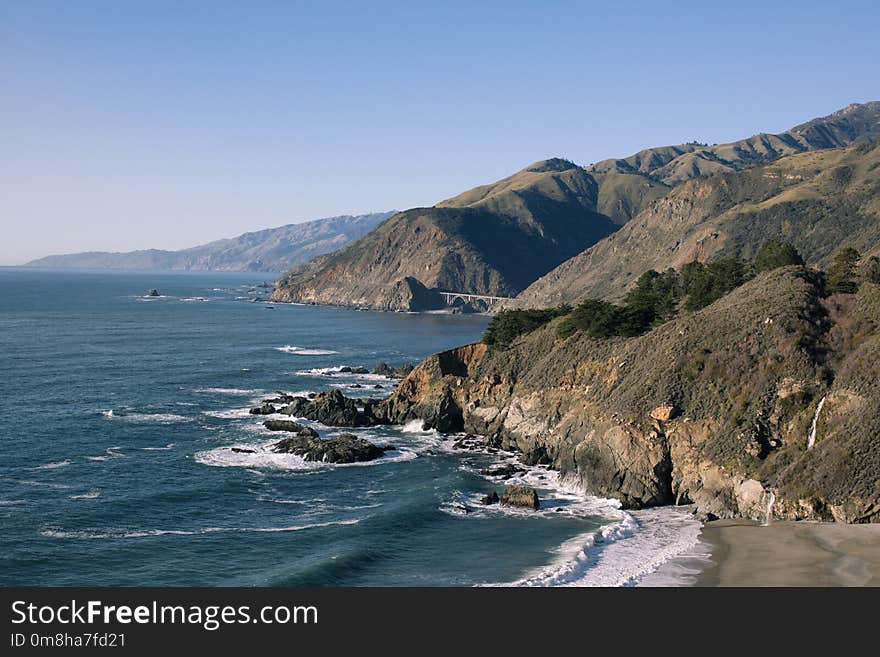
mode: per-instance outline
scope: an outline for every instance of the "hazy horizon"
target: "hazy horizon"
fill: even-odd
[[[446,3],[440,8],[391,3],[354,7],[325,3],[312,7],[269,2],[246,6],[235,3],[120,5],[108,2],[62,4],[34,2],[0,9],[0,64],[6,94],[0,110],[7,156],[0,167],[0,213],[6,238],[0,242],[0,265],[16,265],[47,255],[87,251],[178,250],[244,233],[318,218],[425,206],[510,174],[536,160],[559,156],[584,164],[650,147],[692,141],[724,143],[760,132],[775,133],[851,104],[880,98],[876,65],[880,50],[873,33],[880,11],[872,2],[844,2],[832,16],[808,2],[786,6],[716,7],[686,2],[675,7],[492,3]]]

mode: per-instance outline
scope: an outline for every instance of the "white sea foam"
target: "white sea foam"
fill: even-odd
[[[64,459],[66,460],[55,462],[51,462],[37,467],[34,469],[43,470],[56,469],[70,465],[73,462],[69,459]]]
[[[139,423],[174,424],[178,423],[191,422],[193,418],[176,414],[164,413],[130,413],[128,414],[114,416],[115,418],[130,422]]]
[[[424,429],[425,421],[421,419],[413,419],[401,426],[400,431],[404,433],[410,434],[433,435],[438,436],[438,432],[433,429]]]
[[[249,412],[250,408],[235,408],[233,409],[227,409],[216,411],[203,411],[202,414],[206,416],[221,419],[240,419],[252,417]]]
[[[140,449],[146,451],[164,451],[171,450],[175,445],[175,443],[169,443],[162,447],[145,447]]]
[[[245,389],[233,388],[212,387],[208,388],[203,388],[197,389],[193,392],[200,393],[230,395],[240,396],[245,395],[262,395],[266,393],[266,391],[261,389]]]
[[[77,500],[81,500],[96,499],[101,495],[100,491],[91,491],[82,494],[72,495],[67,496],[70,499]]]
[[[353,525],[358,524],[361,519],[349,519],[347,520],[330,521],[278,527],[210,527],[193,530],[179,530],[151,529],[127,531],[123,530],[113,531],[91,531],[87,530],[75,531],[67,531],[55,529],[44,530],[39,532],[42,536],[50,538],[75,539],[132,539],[172,535],[181,536],[187,536],[229,532],[255,532],[259,533],[268,532],[294,532],[323,527]]]
[[[286,345],[278,347],[274,347],[275,350],[294,355],[305,356],[312,356],[331,355],[338,354],[338,351],[321,349],[312,349],[289,345]]]
[[[328,378],[334,378],[349,382],[376,383],[380,383],[385,384],[385,389],[389,391],[393,390],[393,384],[400,380],[389,378],[384,375],[376,374],[369,372],[364,373],[352,372],[343,372],[341,368],[353,366],[340,365],[335,366],[303,369],[291,373],[298,376],[324,376]]]
[[[110,410],[106,410],[102,411],[102,415],[107,418],[112,418],[114,417],[114,413],[113,409],[108,409]]]
[[[0,506],[14,506],[23,504],[27,504],[26,500],[0,500]]]
[[[350,463],[329,463],[308,461],[294,454],[278,453],[271,451],[271,446],[277,442],[278,437],[270,441],[257,445],[242,444],[221,447],[196,453],[193,458],[197,463],[215,467],[236,467],[302,471],[306,471],[340,467],[370,466],[407,461],[417,458],[418,454],[415,451],[403,448],[387,451],[384,455],[369,461]],[[232,447],[241,449],[256,450],[253,452],[233,452]]]
[[[600,528],[571,538],[556,549],[556,556],[549,565],[529,571],[520,579],[499,586],[610,586],[657,585],[648,581],[648,576],[673,559],[687,559],[688,566],[666,567],[663,578],[670,580],[685,575],[705,550],[701,551],[699,537],[702,525],[691,513],[689,508],[665,507],[641,511],[622,511],[617,500],[585,496],[577,482],[560,478],[559,473],[544,466],[534,466],[507,479],[489,476],[485,477],[499,484],[525,484],[540,490],[542,507],[536,512],[495,505],[485,506],[479,503],[479,493],[443,504],[442,510],[474,519],[487,518],[500,513],[546,518],[561,514],[605,521]],[[493,455],[498,465],[517,462],[514,454],[501,452]],[[443,445],[444,450],[461,452],[452,448],[448,439]],[[475,466],[463,462],[462,467],[474,471]],[[466,506],[469,512],[465,514],[462,506]]]
[[[557,549],[557,558],[550,565],[533,570],[520,580],[507,584],[514,586],[593,586],[616,587],[637,585],[668,561],[691,551],[698,545],[701,523],[692,516],[689,510],[675,507],[665,507],[643,511],[622,512],[622,517],[618,522],[607,525],[598,530],[572,538]]]

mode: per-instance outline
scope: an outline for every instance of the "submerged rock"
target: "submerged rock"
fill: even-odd
[[[481,498],[481,504],[486,505],[492,505],[498,503],[500,499],[497,492],[493,491],[491,493],[486,495]]]
[[[231,447],[233,448],[230,448],[232,452],[239,453],[256,453],[256,450],[244,448]]]
[[[373,460],[383,455],[386,449],[370,442],[353,434],[346,433],[335,437],[324,439],[299,435],[279,441],[273,445],[273,451],[280,453],[287,453],[299,456],[307,461],[333,463],[346,463],[361,462]]]
[[[500,505],[519,508],[529,508],[537,511],[541,505],[536,491],[531,487],[520,485],[507,486],[500,498]]]

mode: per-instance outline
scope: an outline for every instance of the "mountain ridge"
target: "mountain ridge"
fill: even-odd
[[[612,220],[595,211],[597,188],[594,180],[580,167],[558,157],[533,164],[497,182],[481,186],[427,208],[415,208],[395,214],[369,234],[344,249],[319,258],[284,275],[276,284],[275,300],[354,306],[383,310],[427,310],[443,305],[437,291],[451,291],[505,297],[514,295],[541,274],[615,230]]]
[[[281,271],[311,259],[316,256],[341,248],[369,231],[395,213],[391,211],[358,215],[342,215],[244,233],[235,237],[222,239],[180,250],[145,249],[127,252],[112,252],[92,251],[43,257],[26,263],[26,267],[89,268],[98,269],[140,269],[240,271]]]
[[[519,295],[515,304],[524,307],[548,307],[563,303],[574,303],[585,297],[620,298],[640,274],[647,269],[663,270],[693,261],[727,256],[752,257],[764,241],[775,239],[792,243],[810,264],[825,264],[841,246],[851,246],[869,255],[880,251],[880,146],[871,143],[853,147],[818,150],[783,157],[765,165],[734,172],[725,172],[686,181],[652,204],[614,234],[572,258],[533,283]]]

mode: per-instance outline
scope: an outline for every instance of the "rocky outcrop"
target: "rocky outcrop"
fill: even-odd
[[[374,412],[381,421],[402,423],[418,418],[442,431],[478,433],[493,447],[518,450],[525,462],[547,462],[590,494],[619,499],[626,508],[691,503],[705,516],[765,518],[773,495],[772,515],[781,518],[839,520],[849,522],[880,521],[880,446],[880,286],[864,283],[858,294],[823,298],[819,277],[807,269],[791,267],[764,274],[697,313],[686,313],[640,337],[597,340],[578,334],[564,340],[557,338],[553,322],[501,349],[477,343],[432,356],[422,362]],[[818,419],[815,445],[807,450],[808,435],[821,397],[827,398]]]
[[[359,400],[362,405],[360,408],[355,400],[344,396],[339,390],[317,393],[314,398],[296,397],[284,408],[280,412],[284,414],[316,421],[329,426],[348,427],[357,427],[368,426],[381,423],[373,414],[373,400]]]
[[[249,412],[252,415],[269,415],[277,413],[277,408],[273,404],[268,402],[265,402],[258,407],[251,408]]]
[[[522,485],[512,485],[506,487],[504,492],[500,497],[500,504],[504,506],[529,509],[534,510],[538,510],[540,506],[540,502],[537,493],[533,488]]]
[[[264,427],[271,431],[282,431],[296,433],[298,436],[318,438],[319,436],[318,432],[311,428],[294,421],[284,420],[268,420],[263,422]]]
[[[307,461],[334,463],[348,463],[369,461],[381,457],[391,447],[380,447],[368,441],[353,434],[345,433],[338,436],[323,439],[306,435],[299,435],[281,440],[273,445],[274,452],[293,454],[302,458]]]

